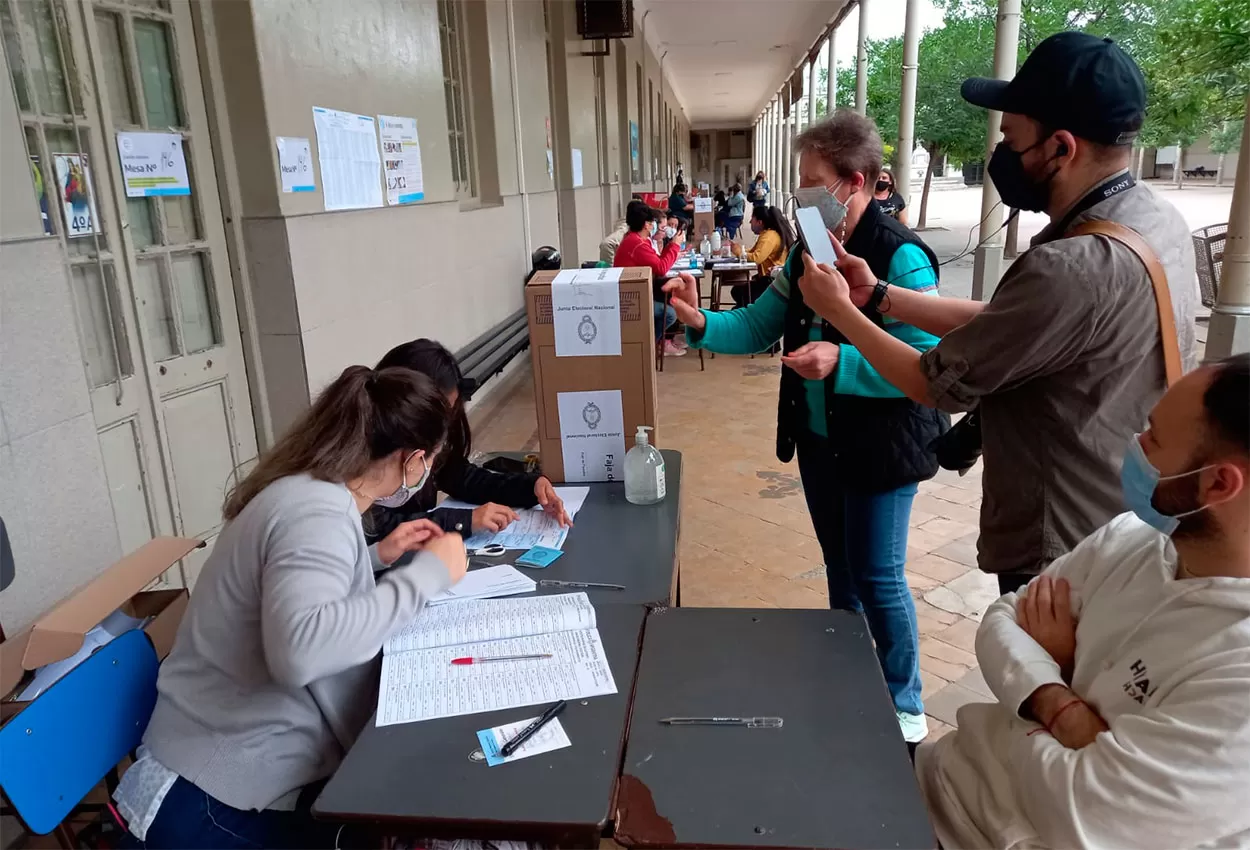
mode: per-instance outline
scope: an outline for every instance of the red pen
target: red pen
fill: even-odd
[[[527,655],[502,656],[480,657],[466,657],[451,659],[452,665],[466,665],[493,662],[549,659],[553,657],[553,654],[531,654]]]

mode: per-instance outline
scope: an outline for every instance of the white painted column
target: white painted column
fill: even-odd
[[[784,160],[784,123],[781,96],[775,96],[774,101],[775,120],[774,133],[775,144],[774,161],[774,169],[771,182],[775,195],[774,204],[784,209],[785,195],[785,175],[783,170]]]
[[[1004,237],[1001,231],[1004,214],[997,191],[986,172],[983,181],[980,226],[976,236],[978,243],[974,256],[972,299],[984,301],[988,300],[1001,277]],[[999,0],[994,57],[994,78],[1007,80],[1015,76],[1021,9],[1021,0]],[[987,147],[985,160],[987,164],[994,148],[1002,137],[1000,129],[1001,112],[989,111],[987,118]]]
[[[858,38],[857,45],[855,111],[862,115],[866,115],[867,97],[867,52],[869,0],[859,0]]]
[[[808,104],[807,115],[807,127],[811,127],[816,121],[816,91],[818,79],[818,60],[819,48],[817,48],[809,58],[808,67],[808,91],[807,100]]]
[[[919,10],[920,0],[907,0],[906,4],[901,83],[898,144],[895,153],[895,169],[894,173],[896,190],[910,204],[913,200],[910,188],[911,174],[911,157],[915,142],[915,109],[920,31]]]
[[[795,111],[793,105],[791,105],[789,117],[785,115],[785,110],[783,105],[783,115],[781,141],[782,147],[781,170],[782,170],[781,179],[784,190],[784,196],[788,199],[794,189],[791,180],[791,147],[793,136],[792,128],[795,116]],[[789,96],[783,94],[783,99]]]
[[[826,92],[827,114],[832,115],[836,108],[836,68],[835,49],[837,32],[835,28],[829,34],[827,41],[828,46],[827,67],[827,87]]]
[[[1206,352],[1207,359],[1227,356],[1232,354],[1250,352],[1250,109],[1247,109],[1234,187],[1217,301],[1211,315]]]
[[[770,204],[776,203],[776,188],[777,176],[776,161],[777,141],[776,118],[776,103],[775,99],[769,104],[768,115],[767,135],[768,151],[766,170],[766,178],[770,185],[771,190],[769,200]]]

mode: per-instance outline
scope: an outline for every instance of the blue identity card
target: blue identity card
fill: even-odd
[[[546,568],[564,553],[560,550],[536,545],[515,560],[515,565],[533,568]]]

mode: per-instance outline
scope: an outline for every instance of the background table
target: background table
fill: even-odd
[[[637,662],[645,608],[641,606],[597,606],[598,627],[619,693],[570,702],[560,718],[573,746],[494,767],[469,760],[469,753],[478,747],[476,731],[540,715],[546,705],[382,727],[368,725],[318,799],[313,810],[318,817],[374,823],[384,832],[435,838],[523,839],[575,847],[597,847],[610,814],[628,722],[629,700]]]
[[[863,848],[937,846],[864,620],[850,612],[817,610],[686,609],[655,610],[648,619],[617,806],[616,841],[627,846]],[[656,722],[662,717],[679,716],[782,716],[785,726],[778,730],[731,727],[667,727]]]
[[[593,604],[614,603],[665,605],[676,604],[678,600],[678,578],[677,545],[679,532],[682,478],[682,454],[671,450],[662,450],[666,468],[666,498],[658,504],[647,506],[633,505],[625,500],[623,483],[568,484],[560,486],[590,486],[590,492],[571,529],[563,548],[565,554],[545,569],[517,568],[536,581],[544,579],[624,584],[625,592],[591,588],[586,590]],[[510,551],[503,556],[492,558],[472,556],[471,568],[515,562],[521,551]],[[577,592],[578,588],[538,587],[538,593]]]

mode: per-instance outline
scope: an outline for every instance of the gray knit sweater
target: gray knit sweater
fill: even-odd
[[[263,809],[296,789],[331,774],[372,713],[377,700],[378,656],[385,639],[415,618],[428,598],[450,585],[449,574],[439,558],[426,552],[375,581],[375,564],[362,532],[360,513],[346,487],[299,475],[281,479],[265,489],[221,532],[197,582],[174,646],[159,672],[157,704],[143,741],[157,760],[219,801],[240,809]]]

